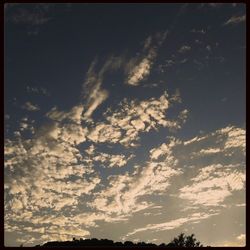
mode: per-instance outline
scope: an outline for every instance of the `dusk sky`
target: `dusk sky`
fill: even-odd
[[[106,238],[116,241],[151,242],[156,244],[167,243],[180,233],[193,234],[203,245],[218,246],[245,246],[245,166],[246,76],[246,6],[242,4],[212,4],[5,4],[4,47],[5,67],[4,71],[5,147],[4,152],[5,246],[32,246],[55,240],[70,240],[74,238]]]

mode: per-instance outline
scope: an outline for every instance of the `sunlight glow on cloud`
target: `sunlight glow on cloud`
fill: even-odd
[[[154,37],[150,36],[145,40],[143,51],[144,55],[140,57],[131,59],[127,66],[128,68],[128,75],[127,84],[134,86],[138,86],[141,81],[145,80],[150,73],[152,66],[157,55],[157,51],[166,38],[167,34],[167,32],[163,32],[165,33],[157,33]],[[156,41],[152,42],[152,40]],[[152,43],[155,43],[155,45],[153,44]]]

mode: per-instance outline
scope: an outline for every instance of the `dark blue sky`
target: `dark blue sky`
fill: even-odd
[[[142,206],[151,206],[136,202],[146,195],[141,191],[135,196],[132,191],[123,195],[124,202],[121,210],[117,197],[113,197],[108,191],[126,179],[129,191],[136,182],[140,188],[140,181],[157,159],[177,166],[169,171],[183,182],[183,186],[188,185],[190,176],[203,173],[200,169],[209,165],[227,174],[226,159],[229,154],[237,168],[244,160],[244,146],[246,87],[246,43],[245,4],[228,4],[5,4],[4,40],[5,66],[5,125],[6,155],[6,176],[9,181],[6,193],[8,203],[7,212],[23,207],[24,211],[43,213],[43,208],[35,205],[31,208],[24,208],[25,194],[15,192],[15,179],[20,177],[20,168],[25,168],[30,164],[35,173],[42,171],[41,177],[48,175],[45,158],[57,169],[67,169],[75,164],[87,164],[94,171],[85,177],[90,181],[92,177],[101,182],[91,192],[91,202],[86,211],[103,213],[109,219],[109,210],[100,210],[98,197],[103,196],[106,200],[115,199],[120,210],[115,216],[122,225],[122,216],[127,216],[133,207],[132,203],[126,203],[127,196],[133,197],[138,209]],[[216,237],[207,241],[208,244],[238,244],[245,237],[241,227],[231,231],[227,239]],[[18,244],[18,233],[12,228],[18,227],[23,230],[24,224],[13,220],[8,222],[6,239],[9,245]],[[130,225],[140,225],[135,215],[126,228],[121,226],[114,238],[128,237],[138,232]],[[65,156],[63,162],[48,155],[44,158],[39,158],[44,152],[61,152],[62,148],[74,156],[75,160],[68,162],[71,156]],[[157,156],[166,154],[164,143],[170,147],[173,139],[173,152],[176,162],[172,163]],[[178,196],[177,205],[192,200],[188,195],[181,196],[175,184],[172,193]],[[206,200],[204,207],[197,208],[201,214],[201,221],[214,202]],[[172,216],[162,216],[173,224],[178,223],[177,218],[182,217],[181,213],[177,212]],[[46,239],[37,236],[26,234],[28,244]],[[244,191],[236,188],[242,194],[234,196],[232,204],[243,197]],[[185,164],[191,168],[181,175],[177,167],[183,168]],[[186,215],[188,223],[196,220],[196,214]],[[74,204],[80,210],[82,200],[78,196]],[[196,147],[190,149],[188,141],[193,138]],[[186,153],[186,161],[178,152],[178,147]],[[155,237],[155,242],[163,242],[162,234]],[[41,170],[37,170],[36,156],[40,159]],[[68,206],[62,206],[64,217],[72,202]],[[166,189],[157,178],[155,185]],[[117,179],[113,183],[105,178],[110,176]],[[94,237],[103,235],[99,232],[89,234]],[[184,229],[188,232],[196,231],[193,227]],[[72,172],[69,176],[74,179],[78,174]],[[222,164],[225,168],[221,170],[215,163]],[[21,177],[29,181],[28,177],[22,172]],[[62,204],[60,200],[53,200],[54,204]],[[106,219],[107,227],[114,223]],[[243,165],[239,170],[239,174],[242,178]],[[47,230],[53,230],[53,221],[50,228],[47,224]],[[200,234],[201,238],[206,241],[205,234]],[[150,203],[155,198],[145,199]],[[242,212],[239,220],[245,219]],[[159,173],[163,176],[165,172],[161,169]],[[156,231],[164,226],[158,225]],[[190,186],[184,190],[192,190]],[[164,199],[172,196],[167,194]],[[31,193],[28,199],[33,199]],[[136,165],[141,166],[138,171]],[[180,147],[178,140],[182,141]]]
[[[197,4],[189,4],[184,7],[179,4],[169,4],[167,9],[164,4],[72,4],[67,7],[63,4],[51,5],[47,8],[38,8],[33,5],[27,4],[22,6],[29,14],[38,11],[46,21],[38,25],[33,19],[22,20],[21,10],[21,5],[11,5],[6,7],[5,36],[5,101],[11,104],[6,106],[7,111],[13,108],[11,103],[16,96],[18,104],[27,101],[31,97],[26,94],[26,86],[35,86],[47,88],[53,94],[52,98],[35,99],[46,110],[50,109],[52,105],[57,105],[62,108],[69,108],[80,100],[79,91],[84,80],[84,75],[94,57],[104,61],[108,56],[125,54],[130,57],[139,52],[142,43],[146,37],[157,31],[171,30],[159,52],[158,64],[162,64],[173,55],[179,60],[188,59],[186,63],[168,69],[160,75],[155,66],[148,80],[162,79],[165,83],[159,88],[173,91],[177,87],[180,91],[183,99],[193,118],[184,128],[183,133],[194,134],[197,129],[209,131],[230,123],[243,126],[245,118],[245,24],[222,26],[234,14],[243,15],[246,7],[242,4],[233,7],[229,4],[225,6],[197,8]],[[123,88],[123,79],[117,73],[104,82],[105,87],[114,89],[116,95],[135,95],[141,98],[145,95],[138,90]],[[193,48],[184,55],[176,55],[177,50],[185,44],[187,44]],[[205,30],[205,34],[191,32],[192,29]],[[195,64],[194,59],[202,64],[201,69]],[[211,52],[205,50],[206,46],[211,46]],[[202,44],[195,44],[195,40],[200,40]],[[112,88],[112,83],[118,87]],[[149,92],[146,87],[143,92]],[[14,19],[15,15],[21,17]]]

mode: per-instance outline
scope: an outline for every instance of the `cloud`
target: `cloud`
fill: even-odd
[[[91,157],[91,159],[95,162],[100,162],[104,164],[102,166],[106,168],[118,167],[122,167],[126,165],[128,161],[134,157],[136,156],[133,154],[127,156],[123,154],[113,154],[100,152],[96,151],[96,149],[94,145],[92,145],[84,151]]]
[[[223,25],[225,26],[226,25],[232,25],[237,24],[243,22],[245,22],[246,18],[246,16],[244,15],[240,16],[233,16],[226,21]]]
[[[242,235],[237,236],[237,240],[241,241],[245,241],[246,237],[246,235],[244,234],[240,234]]]
[[[18,138],[8,139],[5,140],[5,209],[6,213],[5,222],[5,226],[9,227],[13,224],[17,225],[17,231],[23,234],[22,225],[28,223],[34,230],[31,232],[37,232],[34,228],[39,227],[52,226],[61,225],[56,231],[55,239],[67,234],[78,235],[86,234],[87,230],[83,229],[68,227],[72,222],[72,218],[68,217],[63,217],[59,218],[58,214],[67,211],[73,212],[78,209],[79,204],[84,196],[89,196],[96,187],[101,181],[97,173],[95,173],[90,162],[84,157],[76,146],[86,140],[87,129],[82,127],[81,122],[82,113],[83,109],[82,105],[76,105],[68,112],[59,111],[54,109],[47,113],[47,117],[51,119],[51,122],[36,129],[35,135],[31,138],[24,138],[20,133]],[[23,123],[28,121],[25,117]],[[41,236],[35,236],[37,240]],[[27,242],[31,242],[29,238]]]
[[[151,195],[157,195],[157,196],[166,194],[171,182],[172,177],[182,174],[181,170],[177,168],[178,161],[173,158],[171,148],[176,142],[172,141],[167,145],[165,145],[164,157],[159,161],[151,156],[148,162],[143,167],[135,166],[133,172],[130,174],[126,173],[122,175],[109,176],[109,185],[98,193],[95,196],[94,200],[87,204],[98,211],[104,212],[109,215],[130,217],[132,214],[147,208],[156,208],[154,203],[147,201],[146,196]]]
[[[33,11],[26,9],[23,8],[19,8],[13,16],[12,14],[11,20],[12,22],[20,24],[21,23],[35,25],[42,25],[48,22],[51,18],[47,17],[45,13],[46,12],[38,11]]]
[[[127,161],[131,159],[131,157],[130,157],[126,159],[125,155],[117,155],[102,153],[99,154],[93,158],[94,161],[98,161],[105,164],[106,167],[111,168],[116,166],[117,167],[121,167],[127,164]]]
[[[46,96],[50,96],[50,94],[46,88],[41,87],[37,87],[27,86],[26,89],[27,92],[30,93],[41,94]]]
[[[158,33],[154,36],[150,36],[146,39],[144,43],[143,54],[142,56],[138,56],[134,58],[131,58],[130,60],[125,68],[125,70],[128,74],[126,83],[133,86],[137,86],[141,83],[140,82],[146,79],[150,73],[153,64],[157,55],[158,50],[164,41],[167,35],[167,31],[163,33]]]
[[[185,45],[184,45],[177,51],[180,53],[184,53],[191,50],[191,46]]]
[[[105,62],[101,68],[97,73],[95,69],[98,61],[96,58],[93,62],[92,62],[90,66],[86,75],[85,80],[82,87],[82,96],[84,103],[85,111],[84,116],[85,120],[88,120],[99,105],[100,105],[108,98],[109,94],[110,93],[106,90],[101,88],[101,86],[104,80],[104,76],[106,72],[112,71],[116,70],[122,66],[123,62],[123,57],[120,57],[110,56]]]
[[[41,28],[41,26],[46,25],[52,18],[50,15],[50,11],[54,6],[54,4],[47,4],[43,3],[35,4],[18,4],[14,3],[16,4],[9,5],[8,11],[6,16],[6,20],[7,22],[11,22],[17,25],[23,25],[26,29],[26,33],[29,35],[38,35]]]
[[[104,140],[104,139],[98,139],[99,132],[100,128],[108,128],[111,132],[111,128],[117,132],[115,133],[105,133],[105,142],[106,140],[107,142],[109,137],[114,137],[115,134],[116,136],[115,140],[120,142],[119,143],[127,147],[133,146],[137,146],[139,144],[136,144],[140,138],[140,133],[144,133],[153,130],[158,130],[159,127],[165,127],[171,129],[179,129],[184,121],[187,114],[187,110],[180,112],[179,117],[175,120],[169,120],[166,116],[166,112],[169,108],[170,104],[168,95],[166,92],[158,98],[150,98],[149,100],[137,101],[133,101],[129,102],[126,98],[119,104],[119,108],[113,111],[110,109],[104,113],[106,121],[108,122],[108,125],[100,124],[94,128],[94,132],[93,132],[96,136],[96,141]],[[176,101],[172,99],[171,101]],[[104,136],[100,137],[103,138]]]
[[[246,236],[245,234],[242,234],[238,235],[234,241],[227,241],[221,242],[217,245],[221,246],[226,247],[228,246],[231,247],[233,246],[236,247],[245,247],[246,245]]]
[[[87,134],[88,139],[96,143],[100,143],[99,142],[103,143],[105,142],[116,143],[120,140],[121,136],[121,132],[120,129],[111,125],[103,123],[99,123],[91,130],[90,131],[88,135]]]
[[[227,198],[234,196],[236,192],[244,192],[245,186],[244,160],[245,142],[245,129],[229,126],[208,134],[183,141],[170,136],[167,141],[156,147],[151,148],[146,154],[148,159],[144,164],[136,165],[129,171],[109,176],[107,183],[103,182],[94,167],[94,162],[102,162],[106,165],[121,166],[129,160],[128,154],[112,154],[97,151],[97,147],[91,144],[85,151],[79,150],[76,146],[80,144],[81,140],[75,143],[62,133],[66,123],[73,126],[82,127],[78,122],[81,112],[75,112],[80,109],[77,104],[70,111],[54,115],[54,110],[50,113],[55,120],[51,125],[43,126],[33,139],[20,138],[15,140],[5,139],[5,227],[8,232],[36,232],[36,236],[25,239],[29,242],[43,241],[72,239],[72,237],[88,237],[90,233],[89,228],[98,226],[99,222],[115,223],[127,221],[137,213],[143,212],[147,216],[147,209],[154,209],[158,208],[157,213],[161,212],[167,206],[159,206],[158,199],[151,199],[147,197],[166,197],[171,194],[173,199],[179,199],[185,202],[187,209],[189,204],[195,208],[185,210],[185,216],[177,212],[177,219],[157,224],[147,224],[128,233],[126,237],[148,230],[159,231],[175,229],[185,224],[197,223],[221,212],[220,208],[233,203],[233,199],[227,203]],[[173,193],[175,178],[184,178],[191,168],[189,183],[184,183]],[[113,116],[112,126],[117,122],[123,121],[125,117],[122,111]],[[147,107],[147,101],[132,102],[132,107]],[[204,159],[214,154],[213,163],[204,165]],[[152,98],[150,102],[156,105],[164,103],[163,100]],[[132,110],[129,101],[127,106],[123,106],[124,110]],[[203,209],[195,213],[192,210]],[[45,232],[48,238],[42,238]],[[143,115],[142,110],[138,114]],[[106,114],[106,118],[111,117]],[[194,157],[193,152],[197,152]],[[73,129],[72,133],[77,130]]]
[[[145,58],[141,61],[139,65],[136,66],[130,74],[128,80],[128,84],[130,85],[134,85],[134,86],[138,85],[140,81],[144,79],[149,75],[151,66],[152,65],[152,61],[149,59],[155,56],[150,56],[150,58]]]
[[[58,107],[54,107],[48,112],[47,112],[46,116],[51,119],[55,121],[61,122],[66,119],[70,119],[69,120],[74,122],[77,124],[81,124],[82,116],[82,114],[84,110],[84,108],[82,104],[74,106],[69,112],[62,111],[58,111],[57,108]]]
[[[30,111],[36,111],[40,110],[39,106],[31,103],[32,102],[27,102],[21,107],[24,109]]]
[[[197,29],[192,29],[191,32],[194,33],[202,34],[206,34],[206,30],[204,29],[199,29],[201,30]]]
[[[196,205],[211,206],[218,206],[222,204],[227,197],[231,196],[233,191],[240,190],[244,189],[245,177],[244,173],[236,170],[232,171],[233,165],[228,165],[224,166],[219,164],[204,167],[200,170],[199,174],[194,178],[192,178],[193,184],[184,187],[180,189],[180,198],[189,200],[192,204]]]
[[[206,219],[214,215],[217,215],[218,213],[207,214],[205,213],[194,213],[186,217],[184,217],[173,220],[167,222],[156,224],[149,224],[142,228],[140,228],[136,229],[129,233],[125,236],[126,238],[133,235],[141,232],[150,230],[156,232],[161,231],[165,231],[174,229],[178,228],[183,225],[187,223],[191,223],[198,222],[202,220]]]

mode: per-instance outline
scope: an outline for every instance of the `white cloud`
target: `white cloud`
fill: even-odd
[[[117,136],[115,142],[120,141],[118,142],[127,147],[135,146],[138,144],[134,144],[139,140],[140,133],[144,132],[148,132],[153,129],[156,130],[160,127],[167,127],[171,129],[178,129],[185,120],[186,119],[187,111],[185,110],[181,112],[177,120],[168,120],[165,113],[168,109],[170,104],[168,99],[168,95],[166,92],[158,98],[150,98],[149,100],[139,101],[133,101],[129,102],[125,98],[119,105],[119,109],[113,111],[110,109],[105,112],[105,117],[109,125],[101,124],[97,125],[88,137],[94,141],[100,141],[99,137],[99,131],[104,128],[110,130],[110,132],[105,134],[107,135],[101,137],[103,141],[112,141],[111,137]],[[114,130],[112,134],[111,132],[112,128]]]
[[[22,108],[27,110],[30,111],[36,111],[40,110],[39,106],[31,103],[32,102],[26,102],[22,107]]]
[[[179,196],[180,198],[189,200],[192,204],[196,205],[211,206],[218,206],[222,204],[227,197],[231,196],[233,191],[240,190],[244,189],[245,179],[245,175],[243,172],[236,170],[230,170],[233,168],[231,165],[225,166],[218,164],[204,167],[200,170],[198,175],[194,178],[192,178],[193,184],[185,186],[181,188]]]
[[[240,16],[233,16],[226,21],[223,25],[231,25],[240,23],[245,21],[246,20],[246,16],[244,15]]]

